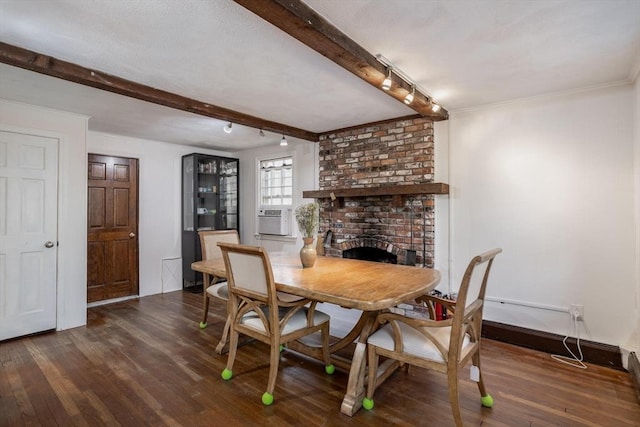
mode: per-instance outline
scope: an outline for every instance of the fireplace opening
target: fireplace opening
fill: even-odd
[[[397,255],[381,249],[372,247],[356,247],[342,251],[342,257],[344,258],[355,259],[378,262],[386,263],[397,264]]]

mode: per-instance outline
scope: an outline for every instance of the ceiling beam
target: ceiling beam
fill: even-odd
[[[381,86],[388,73],[387,68],[375,58],[375,56],[367,51],[300,0],[233,0],[237,3],[280,29],[301,42],[339,65],[373,86],[381,90]],[[414,99],[409,106],[422,116],[437,121],[448,119],[448,113],[443,107],[437,112],[431,111],[432,103],[427,95],[416,91]],[[402,103],[405,97],[412,89],[409,82],[392,73],[391,76],[393,83],[390,90],[385,92]]]
[[[5,43],[0,41],[0,62],[21,68],[114,93],[172,108],[233,123],[315,142],[319,141],[319,134],[305,130],[266,120],[225,108],[158,89],[96,70],[86,68],[82,66]]]

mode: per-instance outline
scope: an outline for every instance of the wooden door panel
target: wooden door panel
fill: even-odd
[[[88,173],[88,180],[106,180],[106,164],[104,163],[95,162],[89,164]]]
[[[138,210],[137,206],[138,190],[138,164],[136,159],[122,158],[90,154],[88,163],[89,167],[88,210],[88,302],[133,295],[138,294]]]
[[[106,227],[105,218],[106,201],[105,188],[89,188],[88,195],[88,222],[89,230],[94,229]]]
[[[130,195],[128,189],[123,189],[116,188],[114,191],[113,203],[114,217],[114,227],[129,227],[129,221],[131,216],[129,210],[129,203]]]
[[[87,280],[89,289],[96,286],[104,286],[106,280],[105,273],[106,259],[105,242],[89,242],[88,247],[88,261]]]
[[[122,283],[129,281],[129,261],[127,257],[121,257],[120,254],[129,252],[129,238],[125,240],[121,240],[113,241],[110,249],[111,255],[111,278],[113,282]]]
[[[114,173],[113,180],[115,181],[119,181],[128,182],[129,180],[130,173],[130,169],[129,165],[121,164],[115,164],[114,167]]]

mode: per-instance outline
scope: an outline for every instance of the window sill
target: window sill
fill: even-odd
[[[253,236],[258,240],[280,241],[287,242],[295,242],[297,241],[297,237],[293,236],[282,236],[278,235],[260,234],[257,233]]]

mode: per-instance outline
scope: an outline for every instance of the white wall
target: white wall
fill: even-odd
[[[303,203],[313,202],[314,199],[302,199],[302,191],[318,189],[318,143],[290,139],[289,145],[285,147],[279,147],[279,140],[274,141],[274,145],[252,150],[245,150],[234,155],[240,158],[241,181],[240,198],[241,220],[241,243],[264,246],[268,251],[283,251],[297,254],[302,246],[302,241],[293,217],[291,219],[291,231],[292,237],[270,237],[257,235],[257,218],[259,190],[259,182],[258,167],[261,160],[292,155],[294,163],[293,174],[294,179],[293,198],[293,209]]]
[[[635,116],[634,120],[635,124],[635,205],[636,231],[636,274],[635,278],[636,282],[635,303],[635,317],[636,321],[635,332],[637,340],[636,345],[632,350],[640,354],[640,78],[640,74],[636,74],[634,86],[635,92]]]
[[[434,236],[434,268],[438,270],[441,274],[441,279],[437,289],[447,295],[452,293],[450,276],[451,272],[449,264],[449,253],[450,249],[449,240],[450,226],[449,222],[450,218],[450,203],[448,195],[435,195],[434,220],[435,227]],[[449,174],[449,120],[434,122],[434,181],[437,182],[449,183],[450,179]]]
[[[449,147],[451,250],[450,263],[455,284],[459,283],[466,264],[473,255],[493,247],[502,247],[505,252],[496,259],[487,295],[507,303],[488,302],[485,314],[486,319],[565,335],[569,328],[569,315],[560,311],[575,303],[584,306],[587,339],[633,349],[638,346],[637,284],[637,209],[634,205],[638,170],[634,168],[634,119],[634,93],[633,86],[628,85],[558,96],[542,97],[469,111],[452,113],[449,125]]]
[[[13,102],[0,99],[0,129],[11,131],[59,138],[58,226],[57,315],[57,329],[62,330],[86,324],[86,248],[87,244],[86,229],[86,149],[87,117]]]
[[[163,289],[162,270],[163,259],[181,258],[181,156],[195,152],[230,157],[230,153],[179,145],[94,132],[88,132],[87,149],[89,153],[119,156],[139,159],[139,295],[144,296],[181,289],[182,280],[180,271],[179,281],[165,281]]]

